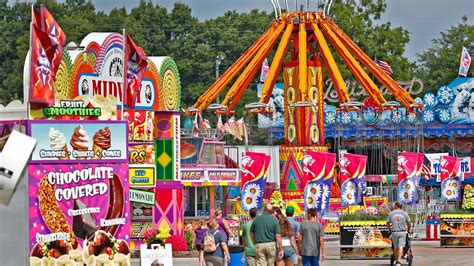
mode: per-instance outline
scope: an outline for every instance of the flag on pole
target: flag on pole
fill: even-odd
[[[32,24],[37,27],[43,31],[44,31],[44,27],[43,22],[42,15],[39,11],[34,8],[34,4],[31,5],[32,9]]]
[[[42,4],[41,11],[43,26],[42,30],[47,33],[51,41],[51,43],[54,47],[54,54],[53,58],[51,62],[51,68],[53,73],[56,72],[61,62],[63,49],[66,43],[66,36],[62,29],[54,18],[46,8]]]
[[[462,197],[461,196],[461,184],[460,177],[461,173],[460,166],[460,159],[455,157],[447,156],[443,156],[440,161],[441,169],[441,196],[442,200],[447,201],[460,201]]]
[[[54,75],[51,66],[51,62],[54,57],[55,50],[48,35],[35,25],[31,25],[31,53],[30,76],[30,82],[29,101],[36,109],[36,106],[51,106],[55,103],[53,84],[53,79]]]
[[[391,75],[393,72],[390,64],[384,61],[376,59],[375,62],[383,71],[389,75]]]
[[[126,34],[126,39],[125,56],[127,69],[126,92],[125,91],[124,105],[129,107],[134,108],[137,97],[140,91],[141,83],[144,74],[145,74],[147,67],[147,57],[144,51],[138,46],[134,42],[128,34]]]
[[[267,59],[266,57],[262,64],[260,79],[260,82],[264,83],[268,75],[269,69],[269,64]]]
[[[341,202],[342,206],[354,206],[358,205],[357,198],[358,188],[358,184],[357,184],[361,169],[360,168],[362,165],[360,161],[364,159],[359,155],[346,153],[341,156],[340,162],[340,168],[341,190]]]
[[[397,159],[398,188],[398,201],[404,205],[412,205],[416,203],[417,195],[416,180],[416,176],[419,171],[418,167],[419,157],[418,153],[406,152],[401,152]]]
[[[470,67],[471,61],[471,56],[470,56],[468,51],[465,46],[464,48],[463,46],[462,51],[458,75],[466,77],[468,73]]]
[[[311,209],[316,209],[317,211],[321,211],[322,196],[324,181],[324,177],[326,169],[326,162],[327,160],[326,153],[317,151],[307,151],[303,158],[302,167],[303,167],[304,185],[304,204],[306,210]]]
[[[265,189],[266,180],[269,172],[270,156],[263,153],[251,152],[247,152],[242,156],[241,163],[241,174],[242,178],[241,185],[241,198],[242,208],[244,211],[248,211],[254,207],[259,208],[262,206]]]

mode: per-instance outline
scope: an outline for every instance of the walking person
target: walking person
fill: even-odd
[[[248,266],[256,266],[255,252],[254,248],[255,250],[254,244],[250,235],[251,226],[258,214],[258,209],[256,208],[252,208],[249,212],[250,216],[250,220],[245,223],[244,222],[242,233],[242,245],[245,247],[242,259],[242,263],[245,263],[245,261]]]
[[[319,261],[323,262],[325,257],[325,247],[323,238],[324,234],[323,226],[316,220],[317,213],[315,209],[309,209],[307,212],[307,221],[301,224],[300,233],[298,241],[298,244],[301,251],[303,266],[319,266]]]
[[[395,205],[395,210],[390,212],[387,219],[387,224],[391,238],[394,249],[395,265],[401,265],[400,261],[402,257],[403,251],[404,246],[405,248],[407,234],[411,229],[411,221],[407,213],[402,210],[402,204],[396,201]]]
[[[200,220],[199,222],[199,226],[194,230],[195,236],[194,245],[195,243],[195,251],[196,249],[199,253],[199,264],[200,266],[205,265],[204,258],[204,254],[202,244],[201,244],[203,240],[204,236],[208,231],[205,220]]]
[[[298,238],[300,230],[300,222],[296,221],[297,220],[293,218],[294,212],[294,207],[292,206],[288,206],[286,209],[286,214],[287,218],[290,223],[294,233],[295,233],[295,240],[298,240]]]
[[[227,239],[224,233],[218,229],[219,225],[218,221],[215,219],[211,219],[207,224],[209,229],[203,238],[202,242],[204,253],[204,259],[207,266],[223,266],[230,261],[230,256],[227,244]]]
[[[298,250],[295,239],[295,234],[289,221],[283,214],[279,208],[275,208],[274,211],[276,214],[276,218],[278,219],[280,228],[280,232],[282,239],[283,253],[283,258],[277,260],[276,266],[282,266],[284,265],[289,266],[298,265]]]
[[[283,257],[283,253],[282,242],[280,232],[280,228],[277,219],[272,216],[272,206],[269,202],[265,207],[264,213],[256,218],[253,222],[250,230],[252,239],[255,244],[256,265],[261,266],[274,265],[275,261],[275,255],[278,249],[279,250],[277,258],[280,259]]]
[[[230,238],[228,237],[232,235],[232,233],[230,227],[227,221],[222,215],[222,211],[220,210],[215,210],[214,215],[215,218],[218,222],[219,227],[218,229],[223,232],[226,236],[227,240]]]

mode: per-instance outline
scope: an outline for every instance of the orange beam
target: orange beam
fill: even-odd
[[[315,21],[312,21],[311,25],[316,37],[320,52],[329,74],[332,80],[336,90],[340,102],[344,103],[350,101],[350,99],[345,83],[332,55],[323,35]]]
[[[375,84],[364,70],[350,53],[344,45],[331,30],[326,23],[321,20],[319,20],[321,28],[323,29],[324,35],[339,54],[349,68],[350,70],[368,94],[377,104],[380,108],[381,104],[387,102]]]
[[[273,59],[266,79],[263,86],[261,95],[260,102],[268,103],[271,94],[276,81],[279,75],[284,58],[289,45],[289,43],[294,25],[291,17],[277,49],[277,50]]]
[[[376,63],[368,56],[333,22],[327,17],[327,22],[331,27],[333,31],[337,36],[345,45],[352,54],[359,59],[359,60],[385,87],[389,89],[392,94],[403,104],[408,108],[415,102],[411,95],[406,91],[395,81],[386,73],[380,69]]]
[[[275,24],[274,22],[270,28],[255,42],[229,67],[211,87],[199,97],[197,101],[193,106],[201,111],[209,104],[214,101],[217,96],[221,93],[230,82],[241,70],[255,55],[260,48],[264,43],[266,39],[271,33],[275,31]]]
[[[265,59],[276,43],[286,25],[286,23],[280,21],[275,32],[272,33],[267,39],[265,43],[240,75],[232,86],[227,93],[224,99],[221,104],[228,107],[228,111],[232,110],[235,105],[236,105],[240,98],[247,88],[249,84],[254,77],[261,65],[264,59]]]
[[[300,18],[299,31],[298,40],[299,44],[298,51],[299,71],[298,69],[299,79],[299,88],[301,95],[301,100],[306,102],[307,98],[307,78],[308,74],[307,65],[307,42],[306,21],[305,16],[301,14]]]

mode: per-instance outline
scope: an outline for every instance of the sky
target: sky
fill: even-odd
[[[387,9],[382,17],[381,22],[385,22],[390,21],[393,26],[401,26],[410,32],[410,42],[407,44],[405,54],[410,61],[416,61],[416,53],[420,53],[431,46],[431,40],[440,37],[440,33],[455,25],[461,21],[461,17],[465,15],[469,18],[468,23],[473,23],[474,13],[474,0],[387,0]],[[236,10],[240,12],[247,12],[253,9],[265,10],[271,12],[272,8],[269,0],[151,0],[155,3],[165,7],[171,10],[175,2],[181,2],[191,7],[194,16],[201,20],[203,20],[221,15],[230,10]],[[129,10],[139,4],[140,0],[91,0],[97,9],[107,12],[116,7],[125,7]],[[290,6],[290,10],[294,10],[295,0],[288,0]],[[310,7],[315,8],[316,0],[310,0]],[[304,0],[298,0],[299,4],[306,3]],[[284,1],[280,0],[281,5],[284,6]],[[15,0],[8,0],[12,2]]]

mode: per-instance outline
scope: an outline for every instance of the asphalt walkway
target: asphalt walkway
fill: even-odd
[[[420,266],[439,266],[458,265],[463,266],[474,265],[474,248],[441,248],[438,241],[413,241],[414,262],[413,265]],[[339,241],[328,241],[327,243],[326,261],[325,261],[319,265],[351,265],[389,265],[389,260],[382,260],[378,259],[374,260],[341,260],[339,257]],[[178,259],[174,259],[174,266],[194,265],[198,265],[198,258],[180,258]],[[132,259],[132,265],[139,265],[139,259]]]

